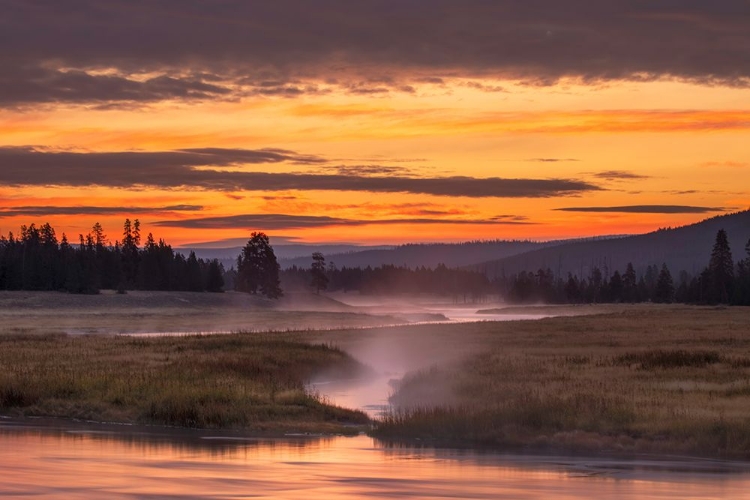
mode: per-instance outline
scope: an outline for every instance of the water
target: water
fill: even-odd
[[[641,458],[632,460],[551,456],[543,457],[456,450],[390,448],[368,437],[298,438],[263,440],[162,430],[153,431],[117,426],[39,424],[0,419],[0,498],[237,498],[331,500],[346,498],[459,498],[569,499],[582,498],[643,499],[685,498],[696,499],[725,498],[750,498],[750,466],[742,463],[671,458],[667,460]]]

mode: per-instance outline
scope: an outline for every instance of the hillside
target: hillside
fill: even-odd
[[[552,242],[542,243],[526,241],[476,241],[463,243],[413,244],[402,245],[391,249],[370,249],[361,251],[332,254],[324,254],[328,262],[333,262],[338,267],[360,267],[390,265],[413,267],[424,266],[433,268],[442,263],[449,267],[459,267],[475,264],[500,257],[506,257],[558,244],[561,242]],[[309,267],[311,261],[309,255],[303,257],[288,259],[280,258],[279,261],[283,269],[295,265],[299,267]]]
[[[624,270],[628,262],[632,262],[637,272],[641,275],[648,265],[667,264],[675,278],[682,269],[692,274],[700,272],[708,263],[717,231],[723,228],[727,232],[734,259],[739,260],[745,257],[745,246],[750,236],[750,210],[714,217],[695,224],[677,228],[661,229],[651,233],[612,239],[572,242],[488,261],[471,267],[484,272],[490,277],[515,274],[521,271],[535,271],[541,268],[549,268],[558,275],[565,276],[569,272],[579,276],[587,277],[591,268],[595,266],[604,271],[605,267],[611,272],[615,270]]]

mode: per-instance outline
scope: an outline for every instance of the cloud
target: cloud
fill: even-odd
[[[717,168],[727,167],[732,168],[745,168],[750,167],[750,162],[734,161],[713,161],[711,162],[706,162],[701,164],[702,167]]]
[[[281,214],[246,214],[242,215],[186,219],[180,220],[157,221],[154,225],[164,227],[172,227],[190,229],[237,229],[276,230],[342,226],[413,224],[421,225],[425,224],[466,225],[505,225],[532,224],[525,220],[517,220],[507,219],[503,215],[498,221],[494,218],[488,219],[458,219],[424,218],[382,219],[367,220],[363,219],[350,219],[322,216],[304,216]]]
[[[12,107],[26,103],[49,103],[56,102],[79,103],[108,103],[114,101],[145,103],[176,99],[183,100],[204,100],[228,97],[232,92],[231,88],[207,82],[191,76],[179,77],[162,75],[144,80],[137,80],[129,75],[92,74],[82,70],[63,71],[41,67],[19,67],[10,75],[0,75],[0,107]]]
[[[341,165],[333,167],[337,173],[344,175],[384,176],[401,175],[409,175],[413,170],[399,166],[391,166],[370,164],[368,165]]]
[[[570,179],[534,179],[478,178],[463,176],[423,178],[398,176],[378,177],[369,176],[229,171],[214,168],[245,163],[263,163],[286,162],[314,164],[325,160],[279,149],[245,150],[207,148],[157,152],[122,152],[90,153],[41,150],[28,147],[0,147],[0,185],[12,186],[29,185],[60,186],[105,186],[117,188],[151,187],[163,189],[190,188],[219,191],[279,191],[302,190],[346,191],[425,194],[438,196],[504,198],[534,198],[575,195],[602,189],[585,181]]]
[[[490,220],[498,222],[513,223],[530,223],[528,217],[524,216],[514,215],[496,215],[498,216],[491,217]]]
[[[176,212],[191,212],[202,211],[204,207],[197,205],[171,205],[173,206],[153,207],[108,207],[86,206],[28,206],[6,207],[0,208],[0,217],[35,216],[84,215],[107,215],[132,214]]]
[[[471,81],[464,83],[464,86],[484,92],[493,93],[506,93],[509,91],[502,86],[492,85],[486,85],[479,82]]]
[[[596,178],[610,181],[625,180],[631,180],[646,179],[651,177],[647,176],[633,173],[634,172],[619,170],[607,170],[609,171],[593,172],[586,173]]]
[[[225,99],[247,92],[270,95],[293,96],[325,91],[320,85],[333,85],[354,93],[409,92],[411,84],[439,84],[454,77],[476,81],[484,78],[521,80],[531,85],[550,85],[566,77],[589,83],[623,79],[637,81],[671,77],[706,84],[746,86],[750,83],[750,61],[748,57],[750,5],[744,0],[660,2],[581,0],[533,0],[522,2],[431,0],[428,7],[422,0],[387,2],[372,0],[276,0],[272,2],[185,0],[71,0],[4,1],[0,21],[0,106],[55,102],[149,101],[163,99]]]
[[[549,163],[566,162],[576,162],[580,161],[579,159],[569,158],[531,158],[524,161],[531,162]]]
[[[727,209],[720,207],[680,206],[682,205],[632,205],[630,206],[596,207],[570,207],[553,209],[558,211],[575,212],[615,213],[643,213],[666,214],[684,214],[699,213],[722,212]]]

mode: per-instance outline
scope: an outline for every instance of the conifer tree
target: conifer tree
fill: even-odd
[[[674,301],[675,289],[672,277],[666,263],[664,263],[658,277],[654,297],[654,302],[661,303],[671,303]]]
[[[251,238],[243,249],[237,261],[237,276],[235,284],[236,290],[254,294],[260,293],[275,300],[283,295],[280,285],[279,274],[280,268],[267,235],[261,232],[252,232]]]
[[[315,288],[317,294],[319,294],[321,290],[326,290],[329,282],[329,280],[326,274],[326,265],[325,258],[321,252],[314,252],[312,255],[313,262],[310,270],[312,278],[311,284],[313,288]]]
[[[710,280],[708,292],[708,302],[727,304],[730,302],[734,277],[734,263],[725,230],[722,229],[718,231],[708,267]]]

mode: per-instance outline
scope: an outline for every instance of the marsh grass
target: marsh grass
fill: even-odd
[[[13,415],[66,417],[99,421],[113,421],[201,428],[238,428],[262,431],[352,432],[351,425],[367,424],[368,420],[363,413],[336,407],[305,391],[304,383],[315,374],[326,372],[347,376],[360,373],[364,367],[340,350],[328,345],[312,345],[281,338],[271,334],[238,334],[213,336],[163,337],[80,336],[15,334],[0,336],[0,412]]]
[[[554,318],[535,322],[491,323],[465,326],[464,343],[478,338],[485,349],[459,363],[430,368],[407,376],[392,399],[396,409],[376,425],[375,435],[384,439],[476,445],[573,450],[677,453],[750,458],[750,308],[715,309],[678,307],[625,308],[620,313],[586,317]]]

